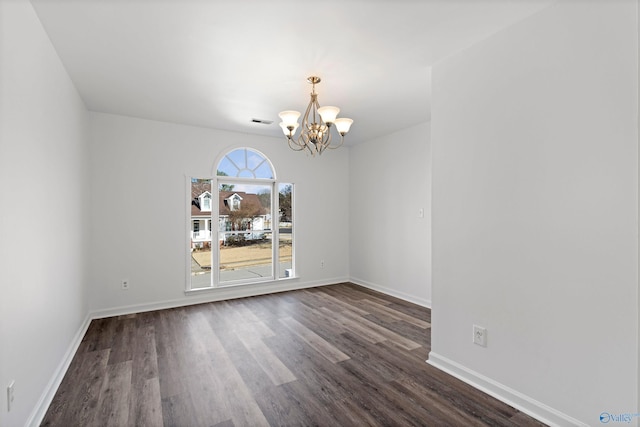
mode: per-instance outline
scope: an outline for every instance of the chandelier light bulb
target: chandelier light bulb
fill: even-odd
[[[353,120],[349,118],[340,118],[335,120],[336,129],[340,135],[344,136],[349,130],[353,122]]]
[[[297,121],[301,114],[300,112],[296,111],[289,110],[287,111],[282,111],[279,115],[283,122],[286,127],[290,126],[294,126],[297,127],[298,125]]]
[[[318,112],[325,123],[329,125],[334,123],[338,114],[340,110],[338,107],[332,106],[319,107]]]

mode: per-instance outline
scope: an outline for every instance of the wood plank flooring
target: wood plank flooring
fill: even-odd
[[[537,421],[425,363],[430,349],[430,310],[350,283],[96,320],[93,320],[43,421],[46,426],[352,426],[542,426]]]

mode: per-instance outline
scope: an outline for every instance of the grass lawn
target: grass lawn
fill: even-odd
[[[220,251],[220,259],[221,269],[233,269],[239,267],[244,267],[254,265],[267,264],[271,263],[271,242],[264,242],[262,243],[239,247],[222,247]],[[201,268],[206,269],[211,269],[211,249],[206,250],[201,250],[192,252],[192,257]],[[280,257],[280,261],[287,261],[291,260],[292,246],[286,243],[280,245],[279,251]]]

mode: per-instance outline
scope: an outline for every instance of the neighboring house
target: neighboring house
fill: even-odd
[[[261,205],[258,195],[239,191],[219,191],[219,223],[218,228],[220,244],[225,244],[231,236],[247,239],[257,239],[265,237],[262,231],[268,228],[268,209]],[[191,222],[191,248],[197,248],[210,247],[212,239],[212,198],[211,187],[209,182],[192,183]]]

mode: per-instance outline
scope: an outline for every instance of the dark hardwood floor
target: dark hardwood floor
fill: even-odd
[[[425,363],[430,347],[430,310],[356,285],[349,283],[310,289],[95,320],[91,324],[43,421],[48,426],[350,426],[541,426],[537,421]]]

